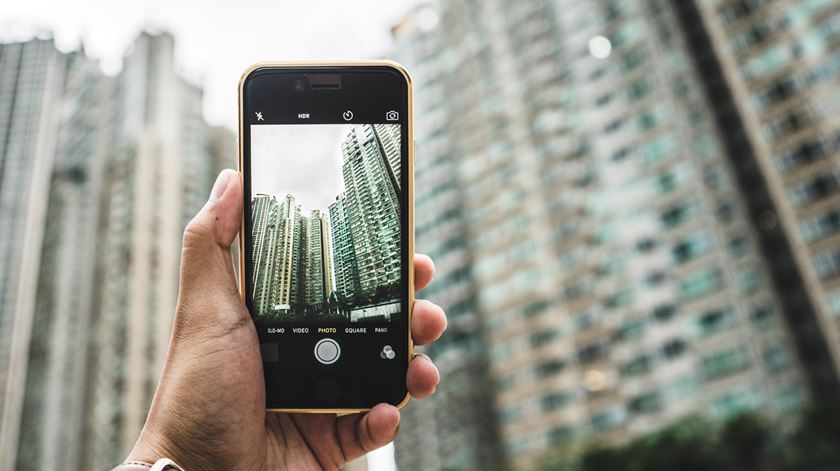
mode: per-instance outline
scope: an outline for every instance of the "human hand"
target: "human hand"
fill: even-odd
[[[209,200],[185,230],[181,266],[179,298],[167,358],[145,426],[129,456],[129,460],[152,462],[162,457],[169,457],[188,471],[215,470],[336,469],[346,462],[391,442],[396,436],[400,418],[400,411],[390,404],[379,404],[367,413],[338,416],[334,414],[294,414],[265,411],[264,379],[256,329],[240,296],[232,262],[230,247],[239,230],[242,213],[243,190],[238,173],[227,169],[219,175]],[[416,345],[428,344],[440,337],[446,326],[446,318],[442,309],[428,301],[416,300],[411,318],[411,333]],[[440,379],[436,368],[428,357],[419,354],[410,363],[405,384],[414,398],[423,398],[433,393]],[[435,269],[430,258],[419,255],[415,257],[415,289],[420,290],[431,281]]]

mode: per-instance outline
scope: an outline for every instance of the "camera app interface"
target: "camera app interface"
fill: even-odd
[[[401,293],[401,124],[251,125],[251,293],[252,314],[261,333],[276,334],[299,332],[314,333],[335,331],[368,333],[367,325],[391,323],[403,317]]]

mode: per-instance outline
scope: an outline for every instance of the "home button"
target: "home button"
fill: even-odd
[[[337,400],[340,393],[340,388],[336,380],[330,377],[318,379],[315,385],[315,396],[319,401],[330,402],[334,402]]]
[[[335,340],[328,338],[320,339],[315,345],[314,350],[315,357],[320,363],[328,365],[334,363],[339,359],[341,351],[339,344]]]

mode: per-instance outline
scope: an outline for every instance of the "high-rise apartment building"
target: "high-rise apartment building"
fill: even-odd
[[[294,196],[287,194],[279,204],[275,196],[257,195],[252,200],[253,209],[252,213],[253,223],[252,229],[254,244],[252,255],[254,267],[254,304],[259,313],[288,314],[291,306],[307,302],[307,294],[313,289],[308,286],[308,278],[300,279],[307,272],[310,262],[308,241],[309,219],[303,216]]]
[[[398,125],[359,125],[351,127],[341,147],[343,157],[342,172],[345,189],[326,210],[314,209],[304,216],[294,196],[288,194],[283,203],[278,204],[274,196],[256,195],[253,199],[253,225],[254,301],[259,313],[279,315],[351,316],[351,320],[382,316],[389,317],[396,311],[391,307],[369,310],[351,311],[354,306],[388,296],[387,290],[395,287],[400,275],[400,248],[401,240],[399,214],[400,129]]]
[[[253,237],[254,245],[252,255],[254,274],[253,300],[258,313],[285,315],[294,306],[319,306],[327,300],[335,289],[329,217],[319,209],[312,210],[308,216],[303,215],[293,195],[287,195],[279,205],[275,197],[266,195],[257,195],[252,199]]]
[[[95,391],[90,395],[93,421],[112,427],[96,427],[94,439],[89,443],[89,467],[105,468],[130,447],[143,423],[165,355],[177,296],[179,259],[183,227],[205,200],[214,157],[210,155],[209,129],[202,119],[201,90],[176,73],[173,36],[165,33],[156,34],[142,33],[126,56],[117,83],[114,155],[109,159],[104,191],[103,240],[99,250],[104,265],[99,285],[101,315],[91,382]]]
[[[113,127],[114,79],[103,75],[97,63],[76,52],[69,55],[65,93],[59,109],[62,116],[51,175],[35,309],[30,339],[16,469],[58,469],[65,463],[79,463],[85,437],[81,432],[86,424],[85,396],[87,392],[88,354],[95,321],[96,281],[98,254],[100,199],[106,160],[113,147]]]
[[[416,251],[433,256],[437,274],[432,284],[417,296],[428,298],[445,307],[448,319],[448,330],[440,340],[425,350],[434,358],[442,379],[433,397],[419,401],[414,401],[403,411],[402,432],[395,443],[397,463],[404,470],[437,470],[506,469],[506,455],[500,438],[495,402],[495,385],[487,372],[488,358],[477,302],[479,289],[471,272],[475,262],[468,242],[469,212],[465,206],[464,189],[459,187],[459,160],[465,156],[459,152],[458,141],[469,134],[469,125],[461,122],[460,103],[452,102],[466,85],[476,87],[466,80],[462,83],[456,70],[464,53],[455,47],[451,37],[437,31],[448,26],[457,28],[461,25],[440,25],[444,18],[468,17],[472,14],[467,4],[441,1],[436,9],[428,5],[419,7],[392,29],[396,44],[392,57],[408,67],[414,80],[416,156],[415,177],[415,235]]]
[[[322,304],[331,293],[328,289],[332,282],[327,281],[332,278],[333,274],[325,269],[333,264],[330,262],[331,254],[330,248],[325,245],[327,238],[328,226],[324,225],[325,221],[320,210],[314,209],[306,219],[306,282],[305,303],[313,305]]]
[[[232,165],[236,155],[220,155],[233,139],[231,132],[208,128],[201,115],[202,91],[175,73],[173,38],[168,34],[141,34],[117,77],[107,78],[82,51],[60,54],[49,39],[0,46],[0,87],[4,90],[0,104],[7,133],[3,137],[3,227],[11,232],[0,234],[2,252],[17,259],[3,264],[4,302],[0,329],[3,421],[0,433],[0,469],[48,470],[67,465],[81,469],[108,469],[125,456],[142,426],[163,361],[177,293],[178,262],[183,225],[203,203],[219,167]],[[24,283],[29,288],[7,295],[6,287],[22,288]]]
[[[353,126],[341,146],[343,158],[342,171],[345,188],[342,204],[346,212],[346,219],[355,224],[338,223],[350,230],[353,252],[345,252],[345,256],[336,259],[336,270],[346,272],[346,267],[337,265],[347,263],[355,270],[360,292],[372,292],[378,288],[399,282],[400,273],[400,251],[401,241],[399,195],[400,190],[398,177],[400,138],[399,125],[358,125]],[[348,260],[346,256],[351,256],[353,260]],[[338,237],[333,241],[338,244]]]
[[[92,292],[77,292],[78,287],[90,285],[90,272],[77,272],[92,267],[95,244],[88,243],[96,225],[80,225],[95,220],[97,202],[91,199],[91,190],[97,186],[101,155],[98,125],[104,124],[92,113],[83,108],[99,97],[108,102],[107,93],[97,87],[108,87],[89,72],[92,66],[80,53],[64,54],[57,51],[52,40],[35,39],[30,42],[0,45],[0,125],[5,131],[0,137],[0,255],[0,402],[0,469],[14,469],[18,443],[31,445],[47,466],[75,453],[75,436],[60,427],[62,421],[78,425],[83,418],[77,407],[81,399],[78,388],[62,389],[66,382],[83,380],[72,375],[84,372],[84,358],[74,344],[87,333],[77,331],[89,314]],[[40,295],[45,284],[50,288],[49,297]],[[59,204],[66,204],[66,211],[55,210]],[[42,254],[42,246],[54,250]],[[73,244],[86,244],[81,250]]]
[[[346,194],[342,193],[337,196],[335,201],[328,207],[334,266],[333,264],[336,291],[340,293],[355,293],[359,291],[358,267],[354,256],[355,251],[348,218]]]
[[[741,179],[758,182],[765,188],[763,204],[773,210],[765,216],[765,225],[778,225],[776,238],[787,242],[792,256],[777,270],[782,278],[787,272],[799,275],[797,288],[810,305],[791,318],[804,335],[809,331],[821,331],[822,339],[813,339],[803,353],[810,357],[811,374],[815,381],[836,384],[840,365],[840,190],[837,157],[840,148],[840,105],[836,93],[840,72],[840,5],[830,0],[792,0],[773,2],[750,0],[729,0],[718,2],[692,2],[681,6],[683,23],[691,34],[694,57],[705,74],[716,79],[705,82],[719,120],[731,124],[730,144],[738,149],[738,159],[733,161]],[[823,362],[824,351],[829,351],[830,361]]]
[[[378,140],[380,151],[385,157],[388,172],[393,175],[395,188],[400,189],[401,169],[401,137],[400,139],[401,129],[399,125],[387,124],[374,124],[373,127]]]
[[[277,243],[279,232],[277,227],[279,222],[277,217],[278,207],[275,197],[267,195],[256,195],[252,200],[252,221],[253,245],[252,250],[253,282],[253,291],[252,296],[254,307],[259,312],[267,312],[273,308],[272,288],[275,284],[273,273],[273,265],[276,258]]]
[[[435,356],[467,362],[470,342],[485,350],[471,355],[476,368],[443,370],[442,394],[430,400],[433,419],[408,413],[403,428],[425,437],[438,456],[430,458],[397,440],[397,459],[404,469],[474,469],[491,453],[475,442],[447,450],[446,443],[478,432],[468,423],[446,423],[446,382],[495,385],[488,407],[497,413],[502,453],[517,466],[529,466],[550,450],[564,448],[569,455],[588,439],[621,440],[647,433],[693,413],[721,419],[743,410],[759,410],[779,418],[801,406],[811,393],[812,376],[799,357],[810,340],[789,324],[799,295],[774,275],[789,246],[766,251],[766,225],[757,224],[749,188],[741,189],[726,133],[704,91],[705,74],[697,68],[689,41],[680,28],[680,5],[665,1],[519,2],[450,0],[419,9],[393,30],[398,41],[396,57],[412,70],[417,84],[417,247],[440,260],[430,295],[452,310],[453,337],[436,347]]]

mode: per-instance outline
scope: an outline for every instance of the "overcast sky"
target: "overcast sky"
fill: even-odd
[[[340,146],[350,129],[351,125],[251,125],[252,159],[252,192],[273,195],[279,199],[291,193],[301,205],[305,215],[315,208],[328,212],[328,207],[344,189],[342,174],[342,156]],[[271,169],[267,171],[259,169]]]
[[[236,89],[241,73],[254,62],[269,60],[289,60],[364,59],[384,57],[391,46],[390,27],[416,4],[418,0],[307,0],[289,1],[249,0],[245,1],[217,0],[7,0],[0,2],[0,42],[28,39],[35,35],[53,34],[59,48],[65,51],[76,49],[82,41],[88,54],[100,60],[105,73],[114,74],[119,70],[123,53],[141,30],[148,28],[171,31],[176,39],[176,59],[185,75],[205,88],[205,115],[211,123],[236,128]],[[369,455],[370,468],[377,470],[393,469],[392,447]]]
[[[241,72],[254,62],[269,60],[367,59],[385,57],[391,45],[390,27],[416,4],[417,0],[362,0],[344,1],[316,0],[282,1],[252,0],[235,2],[227,0],[142,0],[129,2],[113,0],[10,0],[0,2],[0,41],[27,39],[38,33],[52,32],[61,50],[75,49],[83,41],[88,54],[101,60],[104,71],[113,73],[119,70],[123,53],[134,38],[144,27],[172,31],[176,38],[176,58],[184,73],[206,89],[205,114],[211,123],[225,125],[232,129],[236,128],[236,89]]]

